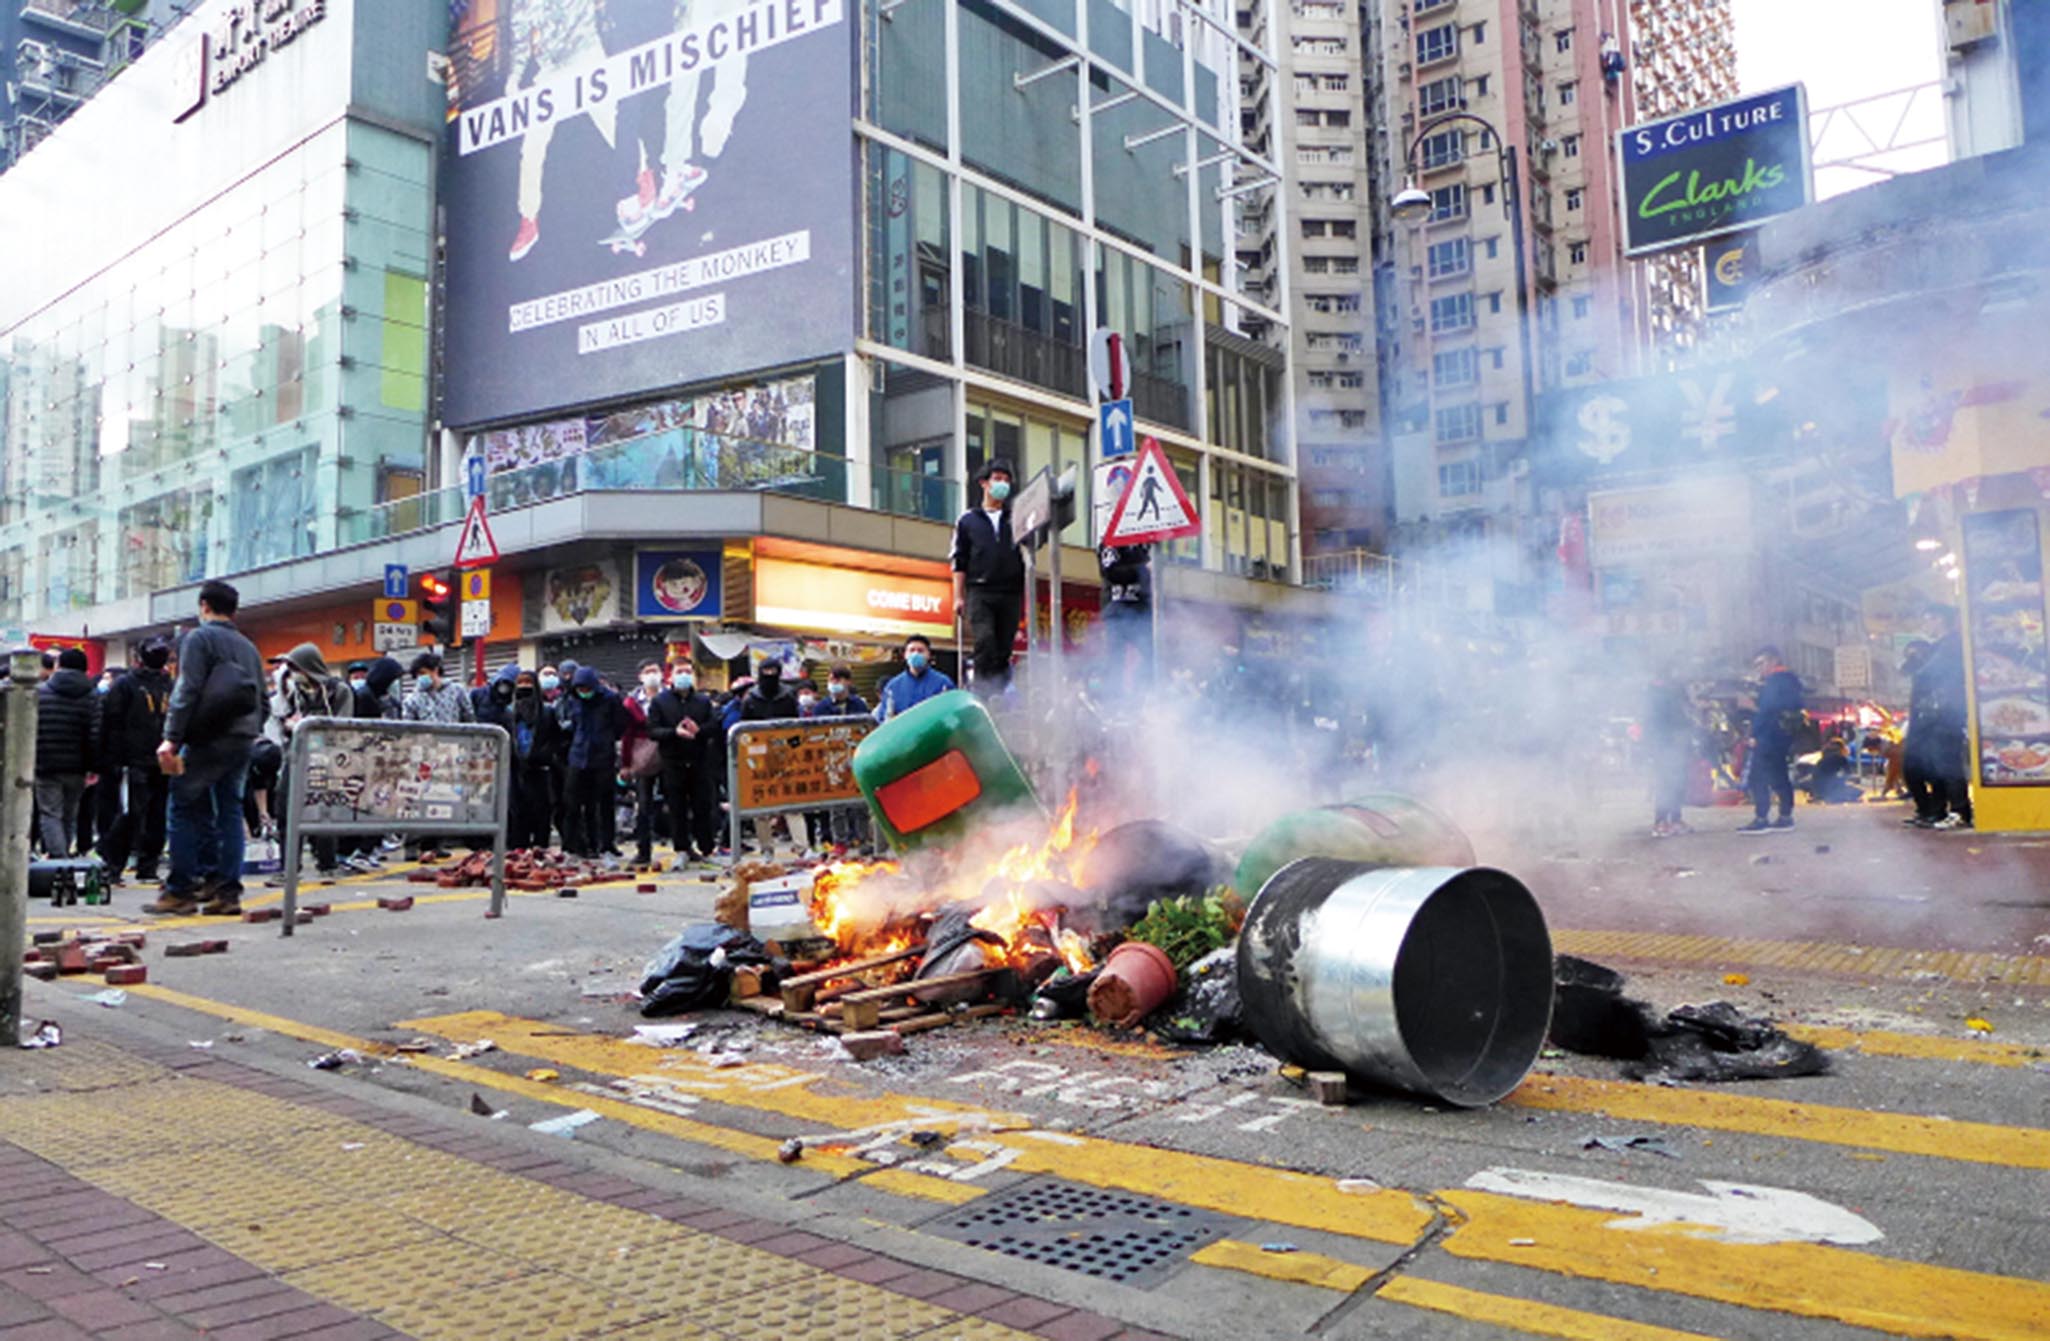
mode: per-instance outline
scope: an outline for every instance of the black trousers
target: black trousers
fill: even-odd
[[[1016,635],[1023,612],[1023,592],[969,587],[966,599],[968,628],[972,647],[975,688],[980,694],[998,692],[1008,684]]]
[[[507,844],[509,849],[547,848],[551,834],[556,787],[553,770],[544,765],[516,765],[510,797]]]
[[[111,823],[104,825],[99,852],[109,871],[118,876],[132,854],[139,879],[152,877],[164,850],[169,779],[155,764],[141,767],[132,766],[123,770],[127,788],[126,800]],[[101,781],[107,795],[118,796],[120,779],[110,775]]]
[[[564,834],[564,848],[575,855],[596,856],[602,849],[610,849],[614,818],[614,769],[602,765],[597,767],[570,768],[567,772],[566,786],[567,800]]]
[[[1773,798],[1778,797],[1781,817],[1791,819],[1794,806],[1794,791],[1789,772],[1789,763],[1792,746],[1788,741],[1755,742],[1750,764],[1750,778],[1755,817],[1760,820],[1766,819],[1771,809]]]

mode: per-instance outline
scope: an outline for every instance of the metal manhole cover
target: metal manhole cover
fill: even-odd
[[[928,1222],[922,1228],[952,1241],[1100,1279],[1144,1288],[1158,1283],[1197,1248],[1226,1234],[1238,1221],[1208,1211],[1114,1191],[1043,1178],[985,1198]]]

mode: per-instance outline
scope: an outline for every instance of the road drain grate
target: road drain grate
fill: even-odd
[[[1168,1202],[1043,1178],[985,1198],[926,1223],[922,1228],[952,1241],[1092,1277],[1146,1288],[1158,1283],[1194,1250],[1228,1232],[1238,1222],[1218,1214]]]

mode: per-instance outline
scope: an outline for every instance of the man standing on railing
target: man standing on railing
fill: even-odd
[[[950,556],[956,610],[965,610],[973,654],[974,675],[970,687],[984,696],[999,693],[1008,686],[1015,638],[1023,614],[1024,568],[1022,555],[1012,529],[1009,505],[1013,473],[1009,461],[995,457],[985,464],[977,478],[982,487],[982,506],[967,510],[956,522]]]

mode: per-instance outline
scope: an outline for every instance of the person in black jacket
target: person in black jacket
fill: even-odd
[[[1969,782],[1971,773],[1968,744],[1968,704],[1963,646],[1956,607],[1938,604],[1928,608],[1925,631],[1932,641],[1925,669],[1929,679],[1924,722],[1917,729],[1924,739],[1924,759],[1936,796],[1936,818],[1929,827],[1945,830],[1974,828],[1974,818]]]
[[[1102,597],[1101,617],[1111,686],[1121,691],[1144,688],[1151,678],[1152,648],[1152,603],[1151,544],[1113,547],[1101,546],[1098,552]],[[1135,679],[1131,665],[1134,652],[1138,665]]]
[[[985,464],[977,478],[982,487],[982,506],[965,511],[955,525],[950,557],[956,610],[964,610],[973,650],[974,678],[970,688],[985,695],[999,693],[1008,685],[1015,638],[1023,613],[1025,566],[1012,528],[1009,505],[1013,473],[1009,462],[996,457]]]
[[[154,881],[164,845],[168,779],[156,765],[155,748],[162,735],[173,680],[168,670],[170,643],[153,638],[138,650],[138,664],[120,677],[102,701],[101,786],[118,798],[125,787],[126,798],[112,824],[104,826],[99,852],[111,879],[118,881],[131,855],[135,862],[135,880]]]
[[[34,792],[45,856],[55,859],[71,858],[78,833],[78,816],[87,776],[98,759],[99,704],[93,681],[86,675],[87,659],[82,649],[67,647],[58,652],[57,668],[37,688],[37,724]]]
[[[509,800],[508,848],[516,849],[549,847],[562,743],[562,729],[554,707],[545,701],[534,671],[515,668],[511,704],[505,725],[510,735],[513,764],[513,787]]]
[[[177,656],[179,665],[157,754],[159,766],[171,779],[167,829],[171,865],[161,896],[142,911],[160,915],[189,915],[199,907],[199,896],[207,894],[206,912],[215,915],[239,915],[247,831],[241,807],[252,747],[262,728],[265,676],[263,661],[255,646],[233,624],[240,595],[231,584],[211,579],[202,586],[198,598],[200,624],[183,638]]]
[[[695,689],[693,667],[683,662],[670,667],[668,686],[652,698],[647,707],[647,731],[660,750],[662,791],[667,800],[677,870],[698,859],[711,857],[718,845],[719,814],[715,781],[710,763],[711,745],[719,727],[712,699]]]

